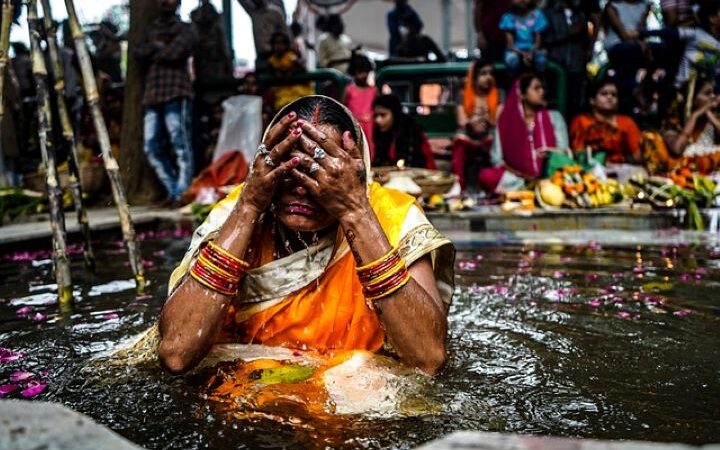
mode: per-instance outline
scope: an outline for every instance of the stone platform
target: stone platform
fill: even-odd
[[[606,441],[587,439],[551,437],[540,436],[466,431],[465,431],[455,432],[440,439],[435,440],[418,447],[417,450],[720,450],[720,444],[706,445],[699,447],[675,443],[661,443],[637,441]]]
[[[39,401],[9,400],[0,400],[0,449],[8,450],[142,450],[142,449],[104,426],[98,424],[88,417],[59,404]]]

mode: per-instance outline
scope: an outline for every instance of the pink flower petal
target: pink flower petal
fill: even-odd
[[[530,263],[528,261],[524,260],[520,260],[518,263],[518,268],[526,268],[530,267]]]
[[[691,309],[682,309],[673,312],[673,315],[679,317],[683,317],[694,313],[695,311]]]
[[[601,249],[599,242],[592,240],[594,241],[589,241],[587,247],[594,250],[598,250]]]
[[[4,364],[6,363],[16,361],[26,355],[20,352],[15,352],[11,350],[4,348],[0,348],[0,364]]]
[[[602,305],[603,304],[602,300],[595,298],[588,300],[588,305],[592,307],[598,307]]]
[[[16,315],[20,317],[26,317],[32,312],[34,308],[31,306],[25,306],[16,310]]]
[[[107,313],[102,315],[102,318],[108,320],[118,319],[119,317],[120,316],[116,313]]]
[[[623,319],[626,319],[631,317],[631,313],[630,313],[627,311],[620,311],[616,313],[616,317]]]
[[[590,273],[592,274],[588,274],[585,276],[586,280],[591,281],[596,281],[599,277],[599,275],[594,273]]]
[[[24,381],[30,379],[34,377],[34,374],[30,372],[21,370],[15,372],[11,374],[11,378],[10,376],[12,382],[17,382]]]
[[[39,312],[34,315],[28,317],[31,318],[29,319],[36,321],[42,321],[48,318],[47,317],[45,314]]]
[[[4,397],[9,394],[13,392],[19,388],[19,386],[15,384],[6,384],[4,385],[0,385],[0,398]]]
[[[566,276],[568,272],[557,270],[553,272],[553,278],[562,278]]]
[[[28,387],[21,392],[22,397],[31,398],[36,396],[43,392],[46,389],[47,385],[43,383],[36,381],[32,381],[28,383]]]

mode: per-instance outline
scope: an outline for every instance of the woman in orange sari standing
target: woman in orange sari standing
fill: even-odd
[[[246,182],[215,207],[205,222],[196,231],[185,258],[171,276],[169,298],[161,314],[158,356],[165,370],[177,375],[195,367],[217,342],[253,343],[313,350],[324,353],[347,350],[391,351],[403,362],[432,375],[441,369],[446,359],[447,309],[452,296],[454,251],[450,242],[434,229],[412,197],[368,182],[369,151],[359,124],[344,106],[325,96],[307,96],[286,106],[270,125],[259,148]]]

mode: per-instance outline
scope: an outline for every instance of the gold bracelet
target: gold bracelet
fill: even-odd
[[[356,268],[356,271],[360,272],[368,269],[371,268],[376,265],[381,263],[393,255],[393,253],[397,251],[397,247],[392,247],[385,255],[365,265]]]
[[[411,277],[408,271],[404,279],[395,286],[388,290],[376,296],[372,297],[367,297],[366,302],[373,305],[373,306],[370,308],[374,310],[374,305],[373,302],[388,296],[399,290],[399,289],[403,287],[410,281]]]
[[[406,267],[404,261],[405,260],[400,259],[395,265],[390,268],[384,273],[366,283],[366,287],[370,288],[393,276]]]
[[[232,254],[227,250],[213,243],[213,241],[209,241],[207,245],[212,248],[212,250],[217,252],[230,259],[247,269],[250,266],[247,262]]]

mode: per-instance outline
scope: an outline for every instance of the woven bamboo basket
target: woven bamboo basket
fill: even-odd
[[[81,166],[80,171],[81,181],[83,193],[91,198],[98,194],[104,186],[106,182],[106,178],[104,169],[101,163],[91,163]],[[27,189],[39,192],[46,192],[45,179],[45,174],[37,172],[35,173],[27,174],[23,176],[23,186]],[[69,188],[69,175],[67,170],[60,170],[59,175],[62,190]]]

